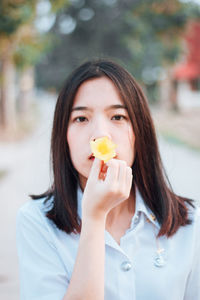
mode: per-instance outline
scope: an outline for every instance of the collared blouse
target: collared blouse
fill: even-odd
[[[105,231],[105,300],[148,300],[200,300],[200,209],[191,210],[190,217],[194,222],[190,225],[180,227],[176,234],[169,238],[165,236],[156,239],[160,226],[151,211],[145,204],[137,189],[136,196],[136,209],[129,228],[120,240],[120,246],[106,229]],[[17,218],[17,244],[19,261],[20,281],[20,300],[62,300],[67,290],[73,270],[78,249],[80,234],[68,234],[58,229],[54,223],[46,217],[47,205],[43,200],[30,200],[20,208]],[[81,210],[82,192],[78,189],[78,213],[81,218]]]

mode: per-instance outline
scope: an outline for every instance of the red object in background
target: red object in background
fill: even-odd
[[[193,80],[199,77],[200,77],[200,69],[195,65],[197,64],[187,63],[185,64],[183,64],[176,67],[174,71],[174,76],[176,80]]]
[[[195,22],[191,23],[187,33],[185,37],[186,45],[188,54],[187,55],[184,63],[178,65],[174,70],[174,78],[177,80],[191,80],[196,79],[200,77],[200,22]]]

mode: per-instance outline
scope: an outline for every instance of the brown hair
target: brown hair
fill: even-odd
[[[152,210],[161,226],[159,236],[163,235],[172,236],[180,227],[192,223],[188,218],[188,212],[187,203],[194,207],[192,200],[175,195],[171,187],[163,166],[159,152],[157,140],[155,131],[147,101],[140,87],[132,76],[121,66],[109,60],[97,60],[84,63],[73,72],[66,82],[58,98],[55,110],[51,142],[51,157],[53,168],[54,182],[51,189],[38,196],[30,195],[34,199],[45,197],[47,202],[53,195],[53,205],[47,213],[47,217],[55,222],[58,228],[68,233],[80,233],[81,229],[81,221],[78,216],[77,209],[77,197],[78,175],[71,161],[68,144],[66,138],[68,123],[75,95],[79,87],[84,81],[105,76],[112,80],[118,91],[124,104],[126,105],[136,138],[135,143],[135,149],[136,153],[133,167],[133,187],[137,186],[147,206]]]

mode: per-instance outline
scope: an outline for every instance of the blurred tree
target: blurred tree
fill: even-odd
[[[20,29],[20,38],[18,43],[15,48],[13,55],[14,60],[17,71],[18,77],[19,79],[17,83],[18,85],[18,104],[17,106],[20,119],[25,119],[25,120],[29,117],[28,114],[30,110],[30,105],[33,99],[33,90],[35,85],[34,78],[34,65],[39,61],[41,54],[51,49],[51,37],[48,35],[43,36],[39,35],[31,23],[29,24],[24,24]]]
[[[37,83],[43,87],[56,87],[58,90],[62,85],[64,80],[70,71],[80,63],[89,58],[94,57],[109,57],[118,61],[123,65],[139,80],[146,86],[148,93],[152,99],[156,99],[156,82],[165,75],[163,67],[176,60],[180,51],[179,42],[179,38],[188,20],[193,17],[197,10],[197,6],[188,3],[184,3],[177,0],[126,0],[122,1],[116,0],[101,0],[97,1],[91,0],[70,0],[71,4],[68,8],[64,9],[57,14],[56,22],[51,31],[57,38],[57,44],[53,52],[43,57],[40,63],[37,67]]]
[[[81,62],[87,59],[87,58],[107,56],[108,57],[123,58],[123,62],[127,64],[131,61],[131,54],[125,43],[122,39],[125,33],[130,33],[131,27],[124,20],[124,15],[130,8],[130,1],[121,1],[117,2],[113,0],[107,1],[102,0],[98,1],[88,0],[71,0],[71,5],[67,9],[63,9],[57,16],[55,24],[51,31],[57,38],[57,44],[54,51],[44,56],[37,68],[37,83],[43,87],[56,87],[58,90],[62,85],[64,80],[70,71]]]
[[[18,106],[21,112],[23,112],[27,110],[28,99],[30,99],[31,90],[34,86],[34,76],[33,67],[39,59],[42,53],[50,49],[52,45],[52,40],[50,36],[37,31],[35,22],[38,20],[38,5],[45,5],[50,8],[46,12],[46,19],[49,16],[54,19],[55,13],[64,6],[66,7],[68,0],[58,0],[60,1],[48,0],[1,0],[0,7],[0,88],[0,127],[4,129],[9,128],[15,128],[16,124],[16,77],[15,75],[17,67],[18,73],[18,77],[21,77],[18,82],[19,86],[18,89],[20,92],[20,102]]]
[[[14,64],[13,55],[15,48],[18,43],[19,37],[18,31],[20,27],[30,19],[31,19],[33,15],[33,11],[34,1],[30,1],[16,0],[2,0],[0,6],[0,38],[1,42],[0,47],[0,58],[1,62],[0,83],[0,92],[1,90],[0,99],[0,126],[4,128],[4,129],[9,126],[15,127],[15,74],[15,68]]]
[[[133,35],[132,39],[133,67],[136,66],[136,77],[145,84],[150,99],[155,101],[159,97],[158,92],[158,82],[167,76],[171,77],[170,66],[176,62],[183,50],[182,47],[182,39],[188,22],[192,19],[200,17],[200,6],[192,3],[186,3],[176,0],[156,0],[158,1],[150,0],[146,1],[142,0],[140,1],[136,1],[132,13],[129,17],[130,22],[133,22]],[[140,45],[142,51],[134,52],[135,43]],[[131,39],[128,35],[127,40],[130,41]],[[170,92],[170,93],[174,98],[174,94]]]

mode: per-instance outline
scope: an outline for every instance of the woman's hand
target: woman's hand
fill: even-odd
[[[102,217],[104,218],[110,210],[124,201],[129,197],[131,189],[132,183],[132,168],[128,167],[125,161],[114,159],[112,159],[102,166],[101,160],[95,158],[90,172],[84,192],[83,196],[82,205],[82,216],[87,218],[90,217],[95,218]]]

